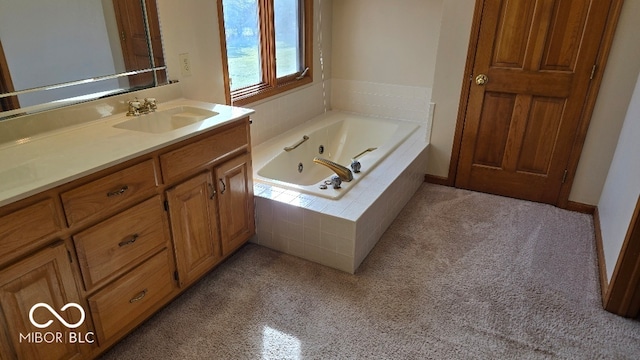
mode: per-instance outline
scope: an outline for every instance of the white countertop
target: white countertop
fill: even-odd
[[[158,111],[181,105],[193,106],[214,111],[219,115],[169,132],[157,134],[115,128],[113,125],[132,119],[122,114],[116,115],[65,128],[7,144],[0,145],[0,207],[112,166],[221,126],[229,122],[248,116],[255,111],[249,109],[182,99],[178,99],[158,104]]]

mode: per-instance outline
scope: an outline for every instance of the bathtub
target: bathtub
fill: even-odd
[[[382,161],[418,128],[418,124],[402,121],[374,118],[343,112],[330,112],[314,120],[310,126],[288,133],[277,141],[268,149],[263,150],[276,155],[259,168],[255,174],[255,181],[305,193],[332,199],[339,199],[353,187]],[[360,173],[353,172],[354,179],[348,183],[343,181],[339,189],[334,189],[331,185],[320,187],[335,174],[327,167],[313,162],[314,157],[324,158],[349,168],[353,159],[357,158],[361,165]],[[285,152],[284,147],[292,147],[299,144],[295,149]]]
[[[252,148],[252,152],[256,221],[256,234],[251,241],[263,246],[353,274],[391,223],[423,182],[427,161],[428,129],[414,122],[385,119],[335,111],[331,111],[306,122],[278,136]],[[333,171],[312,161],[314,157],[322,157],[348,167],[352,158],[360,154],[361,172],[355,173],[352,182],[343,182],[341,189],[334,189],[330,186],[324,191],[318,187],[333,175]],[[283,150],[300,142],[305,135],[309,138],[291,151]],[[372,147],[376,150],[362,152]]]

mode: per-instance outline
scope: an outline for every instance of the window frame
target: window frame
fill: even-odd
[[[242,105],[261,100],[296,88],[313,82],[313,0],[298,0],[302,8],[300,16],[302,28],[299,33],[302,41],[301,51],[302,49],[301,59],[304,63],[302,71],[280,78],[276,78],[274,10],[273,6],[274,0],[258,0],[259,12],[260,44],[262,81],[258,84],[231,91],[230,85],[224,16],[223,0],[218,0],[218,20],[219,24],[225,94],[227,104]],[[306,67],[308,69],[303,77],[298,79]]]

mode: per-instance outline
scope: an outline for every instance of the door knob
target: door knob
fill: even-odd
[[[484,74],[479,74],[475,79],[476,84],[479,85],[483,85],[487,83],[488,81],[488,77]]]

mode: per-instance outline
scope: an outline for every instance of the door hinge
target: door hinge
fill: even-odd
[[[590,76],[590,80],[592,80],[594,78],[596,70],[597,70],[597,66],[595,63],[592,68],[592,70]]]
[[[169,205],[168,200],[165,200],[164,203],[164,210],[168,212],[169,210]]]
[[[177,270],[175,271],[174,272],[174,278],[178,283],[179,281],[179,275]]]
[[[73,259],[70,251],[68,250],[67,249],[68,258],[70,263],[73,263]]]
[[[562,183],[563,185],[566,181],[568,173],[568,170],[566,169],[565,168],[564,173],[562,179]]]

